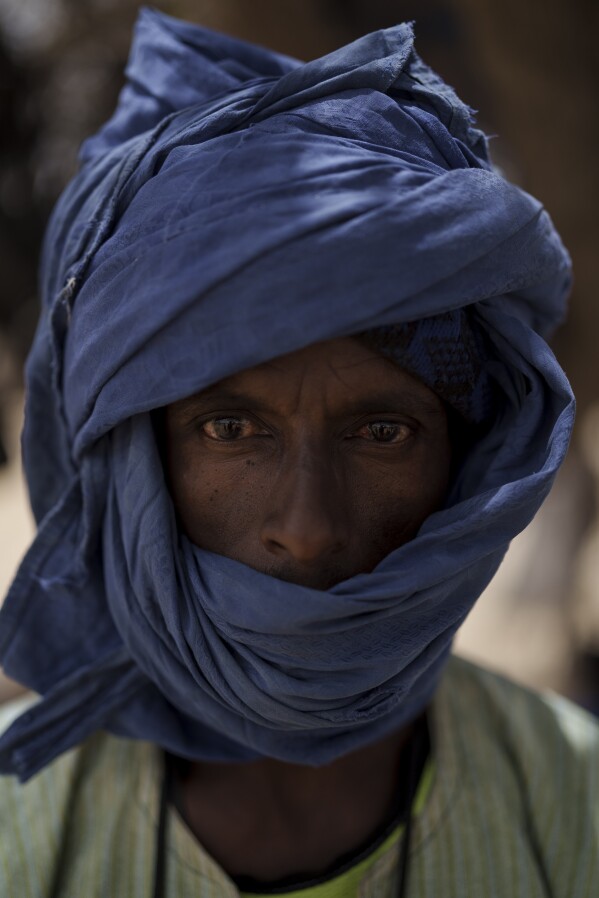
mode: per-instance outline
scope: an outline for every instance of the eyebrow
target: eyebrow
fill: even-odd
[[[434,395],[415,395],[409,391],[398,386],[397,390],[383,390],[348,402],[337,417],[375,413],[394,413],[405,412],[414,414],[423,413],[436,415],[444,413],[444,403]],[[281,413],[261,399],[248,393],[232,391],[215,386],[176,402],[177,412],[181,414],[193,414],[202,412],[209,407],[221,405],[258,412]]]

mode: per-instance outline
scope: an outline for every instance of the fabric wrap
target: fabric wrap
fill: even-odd
[[[497,403],[493,393],[489,372],[487,368],[484,335],[478,326],[473,326],[472,311],[466,308],[408,322],[370,329],[358,337],[378,353],[385,356],[419,379],[432,390],[462,418],[472,424],[482,424],[493,419]]]
[[[42,698],[0,739],[0,771],[26,778],[96,729],[147,739],[187,758],[237,760],[264,755],[318,765],[382,736],[418,715],[435,690],[455,632],[497,568],[513,536],[527,525],[544,499],[567,449],[574,404],[566,379],[543,338],[561,319],[570,278],[568,257],[542,205],[491,170],[484,137],[472,124],[470,111],[416,55],[410,25],[383,30],[306,65],[144,9],[138,21],[124,89],[114,118],[82,148],[81,169],[57,205],[48,230],[42,263],[43,311],[28,365],[24,463],[38,530],[0,613],[0,659],[7,673],[39,692]],[[191,545],[177,527],[154,439],[149,411],[202,389],[229,374],[317,341],[415,320],[469,306],[491,349],[486,371],[500,400],[487,434],[476,443],[455,482],[447,507],[429,517],[415,539],[388,555],[372,573],[359,575],[322,592],[283,582]]]

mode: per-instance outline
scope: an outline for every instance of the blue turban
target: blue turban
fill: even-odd
[[[496,570],[513,536],[527,525],[544,499],[567,449],[574,404],[567,381],[543,338],[562,317],[570,277],[568,257],[542,205],[491,170],[484,136],[473,127],[470,111],[415,53],[410,25],[384,29],[307,65],[144,9],[139,19],[124,88],[114,118],[82,147],[81,169],[60,200],[47,232],[42,266],[43,312],[28,364],[24,463],[38,529],[0,615],[0,658],[6,671],[42,696],[0,739],[0,770],[26,778],[96,729],[151,741],[189,759],[246,760],[260,755],[318,765],[375,740],[412,719],[430,702],[458,627]],[[485,371],[497,397],[491,424],[466,457],[445,507],[428,518],[414,539],[386,556],[374,570],[321,592],[276,579],[193,545],[178,529],[152,429],[151,410],[197,392],[232,373],[319,341],[399,325],[465,308],[490,347]]]
[[[392,360],[424,383],[465,420],[473,424],[482,424],[493,417],[496,404],[486,358],[484,335],[472,317],[469,308],[455,310],[409,322],[370,329],[358,337],[376,351]]]

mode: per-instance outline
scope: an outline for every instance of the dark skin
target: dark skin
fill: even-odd
[[[447,415],[442,401],[425,385],[353,337],[316,344],[235,375],[194,396],[166,407],[164,419],[165,459],[170,490],[183,530],[195,544],[278,578],[322,590],[362,572],[370,572],[388,553],[414,537],[426,517],[443,504],[449,481],[451,454]],[[318,875],[341,857],[361,847],[391,813],[401,773],[399,758],[411,732],[409,727],[319,768],[265,759],[245,764],[191,764],[180,785],[184,813],[194,835],[231,876],[246,875],[267,883],[292,875]]]

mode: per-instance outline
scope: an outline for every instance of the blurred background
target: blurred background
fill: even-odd
[[[418,51],[479,113],[479,124],[493,136],[493,159],[510,178],[544,201],[573,257],[576,280],[568,322],[555,337],[554,347],[578,395],[578,423],[569,458],[546,505],[531,526],[514,543],[496,579],[482,598],[459,636],[456,650],[535,687],[556,689],[599,714],[599,268],[595,259],[599,242],[599,167],[596,162],[599,122],[596,112],[599,60],[595,45],[599,6],[580,0],[410,0],[165,0],[154,5],[161,10],[304,59],[317,57],[367,32],[405,20],[415,20]],[[78,145],[110,115],[119,90],[138,4],[132,0],[0,0],[0,602],[33,532],[21,476],[18,447],[23,401],[22,368],[37,317],[36,274],[44,224],[59,193],[76,168]],[[0,701],[18,688],[0,675]]]

